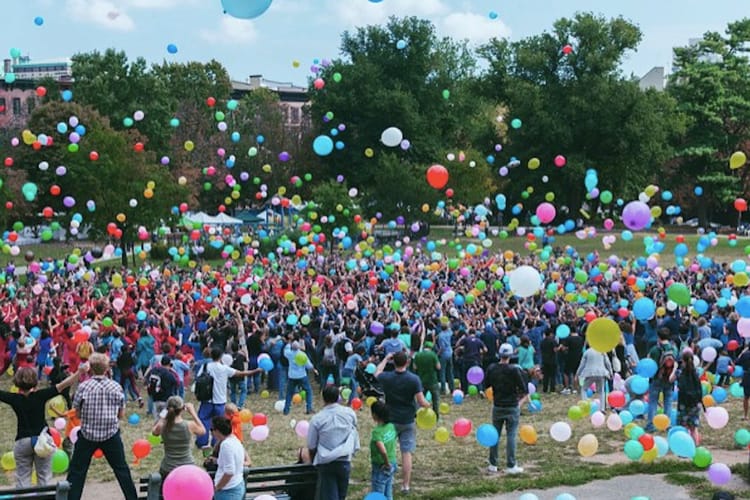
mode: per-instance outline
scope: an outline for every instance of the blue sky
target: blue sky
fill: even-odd
[[[358,26],[381,23],[390,15],[413,15],[432,20],[440,34],[482,43],[496,35],[518,39],[549,29],[554,20],[581,11],[591,11],[608,16],[622,15],[640,26],[644,34],[642,45],[624,61],[623,69],[626,74],[644,75],[653,66],[671,67],[672,47],[682,45],[709,30],[723,31],[728,22],[750,15],[746,0],[463,0],[382,0],[379,4],[366,0],[275,0],[266,13],[252,21],[238,20],[223,14],[220,0],[4,0],[0,48],[7,58],[10,48],[16,47],[36,61],[68,57],[74,53],[114,47],[125,51],[131,59],[141,55],[151,62],[217,59],[225,65],[234,79],[245,80],[249,74],[262,74],[269,79],[305,84],[314,59],[339,57],[340,33]],[[178,54],[169,54],[166,48],[171,43],[178,46]],[[43,26],[36,26],[33,21],[38,15],[44,19]],[[499,17],[492,21],[487,14],[493,10]],[[300,61],[299,67],[294,69],[292,61]]]

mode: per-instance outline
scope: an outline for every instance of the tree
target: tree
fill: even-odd
[[[696,44],[674,49],[676,71],[671,74],[668,92],[678,101],[678,109],[688,116],[687,133],[680,145],[672,174],[674,178],[687,181],[682,198],[683,203],[694,206],[704,227],[712,212],[733,212],[730,207],[733,199],[746,191],[750,178],[746,169],[731,171],[728,166],[729,157],[735,150],[750,154],[750,62],[747,57],[750,52],[750,18],[728,24],[724,37],[718,32],[708,32]],[[703,198],[699,200],[694,197],[693,188],[697,183],[704,188]]]
[[[519,118],[520,126],[508,130],[503,152],[497,156],[500,166],[517,157],[520,167],[510,170],[505,186],[516,191],[509,194],[509,204],[521,201],[519,194],[529,186],[538,194],[530,198],[531,211],[547,192],[553,192],[557,203],[577,209],[585,201],[587,192],[583,184],[584,173],[591,168],[598,170],[599,190],[609,189],[622,198],[633,197],[656,177],[659,168],[671,155],[670,141],[682,131],[682,120],[671,97],[663,93],[639,90],[637,83],[620,75],[619,65],[627,51],[634,50],[641,39],[640,29],[620,17],[609,20],[586,13],[578,13],[571,19],[561,19],[554,23],[553,30],[515,42],[494,40],[480,49],[479,54],[488,61],[488,69],[482,79],[482,94],[507,106],[508,112],[500,117],[507,122]],[[540,170],[528,170],[526,166],[531,158],[538,158],[542,164]],[[568,162],[562,169],[551,165],[557,155],[565,156]]]

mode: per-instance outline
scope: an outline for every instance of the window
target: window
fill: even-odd
[[[300,109],[296,107],[291,107],[291,123],[294,124],[299,124],[300,120]]]
[[[36,100],[34,97],[30,97],[26,99],[28,114],[30,115],[33,111],[36,105]]]
[[[13,113],[14,117],[16,115],[20,115],[22,110],[21,109],[21,99],[15,96],[12,100]]]
[[[5,115],[6,113],[6,100],[3,96],[1,99],[0,97],[0,115]]]

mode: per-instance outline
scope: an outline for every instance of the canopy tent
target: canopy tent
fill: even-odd
[[[192,223],[211,226],[218,226],[239,225],[243,224],[243,221],[239,219],[231,217],[223,213],[219,213],[218,215],[214,216],[209,215],[204,212],[198,212],[196,213],[187,215],[185,218]]]
[[[219,213],[213,218],[217,220],[216,224],[227,225],[239,225],[243,224],[243,220],[229,216],[224,213]]]

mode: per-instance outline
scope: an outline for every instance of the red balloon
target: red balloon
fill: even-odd
[[[134,151],[138,152],[142,152],[144,149],[144,144],[140,142],[136,142],[134,146]]]
[[[50,188],[50,194],[54,196],[56,196],[60,195],[61,191],[61,190],[60,186],[56,185],[52,185]]]
[[[62,441],[61,436],[58,430],[52,427],[48,427],[48,431],[53,440],[53,441],[57,447],[61,447]]]
[[[613,391],[607,395],[607,400],[610,406],[614,408],[621,408],[625,406],[625,394],[621,391]]]
[[[356,397],[352,399],[351,404],[352,409],[357,410],[359,410],[362,406],[362,400],[359,398]]]
[[[584,317],[587,322],[590,323],[596,319],[597,317],[595,312],[593,311],[587,311]]]
[[[99,159],[99,155],[98,152],[94,151],[91,151],[89,155],[90,160],[92,161],[96,161]]]
[[[444,188],[447,183],[449,179],[449,175],[448,171],[443,165],[436,164],[429,167],[426,173],[427,182],[432,188],[436,189],[440,189]]]
[[[216,103],[216,99],[213,97],[208,97],[206,100],[206,104],[210,107],[214,107]]]
[[[46,218],[52,218],[54,214],[53,209],[50,207],[44,207],[42,211],[43,216]]]
[[[96,449],[93,455],[95,459],[96,458],[99,459],[104,457],[104,454],[102,450],[100,449]]]
[[[133,443],[132,450],[134,455],[137,459],[141,459],[147,457],[151,450],[151,444],[147,440],[143,439],[138,439]]]
[[[644,434],[640,436],[638,440],[642,445],[645,451],[651,450],[655,444],[653,436],[650,434]]]
[[[738,341],[736,340],[732,340],[728,342],[727,346],[727,350],[731,352],[731,351],[735,351],[738,349],[739,345]]]
[[[179,206],[179,211],[182,213],[186,212],[188,209],[188,204],[183,202]]]
[[[568,44],[563,47],[562,52],[567,55],[573,52],[573,49],[571,45]]]
[[[121,239],[123,234],[122,229],[117,228],[114,232],[113,236],[117,239]]]
[[[4,161],[4,163],[6,167],[10,167],[13,165],[14,161],[12,157],[6,157]]]
[[[47,93],[47,89],[43,86],[38,86],[36,89],[36,95],[40,97],[42,97],[46,95]]]
[[[452,198],[454,194],[454,190],[450,188],[448,188],[445,192],[447,198]]]
[[[465,418],[460,418],[455,421],[453,428],[453,432],[456,437],[464,437],[470,434],[472,428],[472,424],[470,420]]]
[[[252,421],[251,421],[253,426],[255,426],[266,425],[268,420],[266,415],[262,413],[257,413],[253,415]]]
[[[743,212],[748,210],[748,205],[746,200],[742,198],[737,198],[734,202],[734,208],[739,212]]]
[[[13,202],[9,201],[7,201],[5,205],[5,208],[8,210],[12,210],[14,205],[13,206]]]

